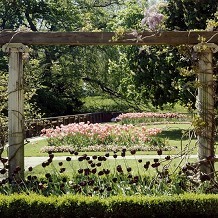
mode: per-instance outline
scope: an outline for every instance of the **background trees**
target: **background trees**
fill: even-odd
[[[26,99],[27,116],[38,116],[39,112],[44,116],[54,116],[77,113],[82,110],[83,96],[104,95],[127,102],[133,110],[152,110],[151,106],[161,108],[166,104],[174,104],[179,102],[188,106],[190,101],[194,106],[194,88],[185,84],[192,84],[195,78],[193,74],[189,77],[183,77],[180,72],[180,68],[187,66],[189,71],[193,60],[191,52],[188,57],[177,51],[184,51],[184,47],[177,48],[162,46],[128,46],[124,47],[120,46],[63,46],[59,47],[55,46],[32,47],[29,59],[25,64],[26,86]],[[125,1],[119,0],[104,1],[58,0],[44,1],[28,0],[16,0],[10,1],[0,0],[0,28],[18,31],[114,31],[121,32],[125,31],[144,30],[141,24],[144,10],[149,7],[152,1],[138,0],[129,0]],[[206,29],[208,19],[215,19],[218,4],[216,0],[200,1],[179,0],[175,1],[168,0],[166,6],[160,8],[160,12],[166,15],[164,29],[173,30],[181,30]],[[0,68],[2,81],[6,81],[7,75],[7,63],[5,54],[0,53]],[[5,83],[2,82],[0,98],[6,99],[6,93]],[[6,116],[7,112],[6,101],[2,99],[1,110]]]

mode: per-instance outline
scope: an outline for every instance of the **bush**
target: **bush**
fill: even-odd
[[[103,218],[116,217],[122,218],[129,217],[172,217],[202,217],[209,218],[218,216],[218,195],[191,194],[168,196],[154,197],[138,195],[139,196],[116,196],[104,199],[96,197],[86,197],[79,195],[71,195],[59,197],[55,196],[44,197],[36,194],[24,195],[0,196],[0,216],[5,218],[10,217],[47,217],[45,218],[56,217],[99,217]]]

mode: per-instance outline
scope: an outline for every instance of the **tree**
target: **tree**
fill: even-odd
[[[145,103],[149,101],[156,107],[161,108],[166,104],[171,103],[172,105],[177,102],[179,102],[192,108],[195,106],[195,88],[193,84],[195,80],[195,75],[191,74],[191,77],[184,77],[181,72],[185,71],[184,67],[190,71],[195,58],[192,49],[184,46],[175,47],[167,46],[145,46],[141,47],[137,46],[129,46],[131,47],[126,47],[121,51],[126,54],[126,56],[129,61],[129,67],[133,74],[131,77],[135,88],[135,92],[141,97],[141,102]],[[205,1],[201,4],[197,1],[184,1],[179,0],[175,1],[167,1],[167,6],[166,4],[161,7],[156,6],[155,8],[166,15],[164,28],[172,30],[177,29],[182,30],[201,29],[205,29],[207,22],[207,18],[213,18],[217,7],[217,1]],[[127,30],[131,28],[138,30],[142,30],[142,26],[139,25],[143,17],[141,8],[137,5],[135,1],[128,1],[129,4],[135,6],[130,8],[126,7],[119,11],[116,18],[117,20],[114,27],[120,31],[121,27]],[[146,16],[152,16],[152,14],[148,14],[151,10],[147,9]],[[188,51],[188,57],[185,53],[184,50]],[[207,10],[205,15],[205,10]],[[161,31],[157,29],[156,31]]]

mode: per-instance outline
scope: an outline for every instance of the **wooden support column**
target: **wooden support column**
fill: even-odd
[[[9,151],[8,155],[9,163],[9,179],[13,179],[15,172],[15,177],[23,179],[24,175],[24,116],[24,89],[23,85],[24,81],[23,76],[23,63],[22,56],[24,52],[27,52],[27,47],[20,43],[7,43],[2,47],[3,51],[9,53],[9,70],[8,93],[8,135]],[[17,174],[16,172],[19,168],[19,172]]]
[[[215,127],[214,99],[215,95],[213,73],[213,69],[212,58],[214,53],[218,51],[218,46],[213,43],[200,43],[194,46],[194,50],[198,53],[199,60],[198,65],[198,95],[196,101],[196,105],[198,112],[198,118],[201,124],[197,132],[198,142],[198,157],[199,161],[206,160],[209,161],[204,163],[200,165],[200,171],[202,175],[204,174],[210,176],[208,177],[213,178],[214,174],[214,162],[209,160],[214,159],[215,153],[214,147]]]

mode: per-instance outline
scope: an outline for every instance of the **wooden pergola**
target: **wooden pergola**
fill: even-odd
[[[2,31],[0,34],[0,43],[4,52],[9,53],[9,61],[8,104],[9,150],[9,178],[11,178],[18,165],[21,169],[21,175],[24,175],[24,101],[23,78],[23,64],[22,57],[23,53],[28,52],[28,45],[109,45],[171,45],[175,46],[182,45],[187,45],[194,46],[195,52],[199,53],[199,67],[198,78],[200,85],[198,89],[198,95],[197,99],[198,113],[200,117],[206,124],[198,135],[198,159],[203,162],[206,160],[206,164],[202,164],[200,168],[201,173],[209,175],[213,175],[213,158],[215,158],[214,149],[214,137],[215,133],[214,118],[214,98],[215,94],[213,88],[213,70],[212,61],[213,53],[218,52],[218,31],[191,31],[187,32],[175,31],[157,33],[153,32],[143,32],[138,35],[129,32],[117,37],[116,33],[110,32],[22,32]],[[198,40],[204,38],[203,44]]]

